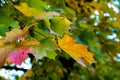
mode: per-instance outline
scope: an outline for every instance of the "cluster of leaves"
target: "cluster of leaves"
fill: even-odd
[[[0,35],[4,37],[1,38],[1,50],[2,52],[0,54],[1,56],[5,56],[1,62],[1,65],[3,65],[6,59],[7,56],[8,58],[8,62],[13,63],[20,65],[26,59],[28,54],[35,54],[36,59],[40,59],[44,57],[47,57],[51,59],[54,59],[57,54],[56,54],[55,50],[59,47],[67,53],[71,55],[71,57],[72,57],[81,64],[85,66],[85,64],[81,58],[85,59],[88,63],[93,63],[93,54],[87,51],[87,47],[79,44],[76,44],[75,40],[71,38],[68,34],[70,35],[68,27],[69,29],[71,22],[65,17],[59,15],[61,14],[53,11],[44,12],[46,11],[43,9],[47,7],[47,3],[46,3],[42,1],[32,1],[28,3],[26,2],[20,2],[20,4],[18,5],[11,4],[11,8],[14,8],[12,9],[17,10],[26,18],[28,18],[27,22],[23,27],[23,24],[21,25],[19,25],[19,17],[12,19],[17,22],[19,27],[15,28],[11,26],[13,25],[9,25],[11,28],[10,32],[5,32],[1,34],[3,34],[6,33],[5,38],[3,35]],[[11,46],[8,46],[7,46],[8,48],[6,50],[6,43],[7,44]],[[57,38],[63,37],[64,38],[60,39]],[[37,4],[43,4],[39,6]],[[35,41],[31,39],[36,39],[36,41]],[[27,48],[29,47],[33,48],[31,49]],[[28,20],[31,18],[32,18],[30,21]],[[13,45],[12,49],[11,47],[12,44]],[[32,47],[34,46],[32,45],[38,45],[36,46]],[[2,28],[6,27],[6,25]],[[13,24],[15,25],[14,22]],[[63,36],[64,35],[65,33],[65,36]],[[54,39],[59,39],[56,40]],[[81,50],[80,52],[78,51]],[[3,9],[2,7],[1,9]],[[11,14],[13,14],[12,12]],[[16,14],[18,14],[17,12]],[[13,16],[15,16],[14,14]],[[21,22],[23,23],[25,22]],[[39,43],[40,41],[40,45]],[[58,45],[57,43],[58,41]],[[34,4],[36,5],[33,5]],[[4,23],[3,24],[4,26]],[[41,46],[38,46],[39,45]]]
[[[73,79],[80,80],[97,79],[104,80],[108,79],[112,80],[114,79],[118,80],[120,71],[118,71],[119,67],[119,63],[115,59],[118,53],[120,52],[119,41],[115,41],[120,39],[120,32],[119,34],[120,26],[120,13],[117,14],[113,9],[108,6],[108,3],[114,5],[111,0],[82,0],[13,0],[15,1],[10,0],[0,1],[0,36],[3,36],[0,40],[0,66],[2,66],[5,62],[12,63],[19,65],[28,57],[28,54],[32,54],[38,62],[37,63],[33,61],[33,69],[27,72],[29,76],[24,76],[19,79],[23,80],[41,78],[46,79],[44,80],[50,79],[54,80],[59,79],[59,80],[64,79],[75,80]],[[108,36],[116,33],[116,38],[112,39],[109,39]],[[78,65],[78,63],[87,68],[89,71],[85,69]],[[42,59],[43,59],[42,64],[38,61]],[[88,65],[94,62],[96,62],[92,65]],[[99,14],[95,14],[96,10]],[[105,16],[105,14],[109,14],[109,16]],[[65,57],[61,59],[61,55]],[[51,59],[55,59],[55,61],[49,60]],[[71,62],[71,57],[74,59]],[[91,18],[92,15],[95,18]],[[114,20],[115,17],[118,20]],[[79,63],[74,62],[74,60],[78,62]],[[68,63],[69,66],[65,65]],[[92,58],[94,54],[94,59]],[[97,23],[97,25],[94,24]]]

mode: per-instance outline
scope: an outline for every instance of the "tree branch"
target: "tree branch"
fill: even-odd
[[[20,70],[25,72],[29,69],[19,68],[15,67],[17,66],[12,67],[10,66],[4,66],[0,67],[3,68],[7,70],[11,70],[15,69],[16,70]]]

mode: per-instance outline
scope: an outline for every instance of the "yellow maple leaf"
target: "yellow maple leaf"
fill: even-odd
[[[58,39],[58,43],[59,47],[63,50],[68,54],[79,63],[82,64],[82,63],[78,62],[81,60],[79,59],[83,59],[87,62],[90,63],[90,64],[94,62],[93,55],[92,53],[87,50],[87,46],[85,46],[81,44],[77,44],[76,41],[66,34],[67,35],[63,35],[65,36],[61,39]]]
[[[20,6],[13,6],[23,14],[28,17],[33,16],[40,15],[38,14],[42,13],[34,8],[31,8],[30,5],[29,7],[27,3],[20,3]]]

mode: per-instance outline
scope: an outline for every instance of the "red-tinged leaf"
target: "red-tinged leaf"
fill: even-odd
[[[26,31],[26,26],[23,30],[19,29],[13,29],[9,32],[6,33],[6,36],[4,41],[5,43],[15,41],[13,40],[18,40],[18,39],[23,41],[26,37],[27,35],[27,33],[28,27]]]
[[[4,41],[5,43],[9,42],[13,42],[12,41],[17,39],[20,38],[23,33],[21,29],[12,29],[12,31],[6,33],[6,36]]]
[[[10,63],[14,63],[18,65],[21,65],[23,61],[27,58],[28,58],[28,54],[34,54],[34,52],[26,46],[24,46],[18,49],[14,50],[8,54],[8,59]]]
[[[83,66],[85,67],[85,65],[82,59],[81,58],[85,59],[83,60],[91,64],[92,63],[94,62],[93,55],[92,53],[87,50],[87,47],[81,44],[76,44],[75,40],[70,37],[71,36],[65,35],[64,36],[62,39],[58,39],[58,43],[59,47],[72,57],[74,59]]]

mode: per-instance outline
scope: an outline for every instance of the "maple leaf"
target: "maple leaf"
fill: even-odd
[[[70,33],[68,32],[69,28],[70,24],[71,26],[71,21],[69,20],[65,17],[55,17],[51,19],[50,20],[50,24],[51,22],[50,28],[51,30],[59,35],[61,35],[65,33]]]
[[[7,44],[5,43],[10,44],[12,44],[18,47],[21,47],[19,48],[14,49],[11,53],[10,51],[9,55],[7,52],[8,56],[9,62],[14,63],[20,65],[21,65],[21,63],[29,56],[27,54],[29,53],[34,54],[34,52],[26,46],[39,45],[39,43],[36,39],[32,39],[32,41],[23,40],[26,38],[29,26],[26,26],[23,30],[19,29],[13,29],[9,32],[6,33],[6,37],[3,39],[1,40],[4,40],[4,44]],[[9,42],[14,42],[12,41],[17,41],[17,45],[16,43],[8,43]],[[0,39],[0,44],[3,45],[1,42],[1,41]]]
[[[42,59],[44,57],[48,57],[50,59],[55,59],[56,55],[57,55],[55,51],[57,46],[55,40],[53,39],[46,39],[48,40],[44,40],[43,44],[42,42],[39,48],[39,46],[37,47],[32,47],[32,51],[33,49],[36,53],[35,56],[36,60]]]
[[[92,63],[94,62],[93,55],[92,53],[87,50],[87,47],[81,44],[77,44],[76,41],[66,34],[67,35],[63,35],[65,36],[61,39],[58,39],[58,43],[59,47],[72,57],[74,59],[83,66],[85,67],[86,66],[84,62],[85,61],[91,64]]]
[[[6,36],[4,40],[5,43],[11,42],[15,40],[21,40],[22,41],[26,38],[28,30],[28,29],[27,25],[23,30],[21,29],[13,29],[9,32],[6,32]]]
[[[15,50],[14,50],[8,54],[8,59],[10,63],[14,63],[18,65],[21,65],[24,60],[28,57],[28,54],[34,54],[34,52],[26,46],[22,46],[24,47],[19,48]]]
[[[23,31],[20,29],[12,29],[11,31],[6,33],[6,36],[4,41],[5,43],[10,42],[12,42],[14,40],[19,39],[17,38],[23,39],[23,38],[22,34],[23,36]]]

